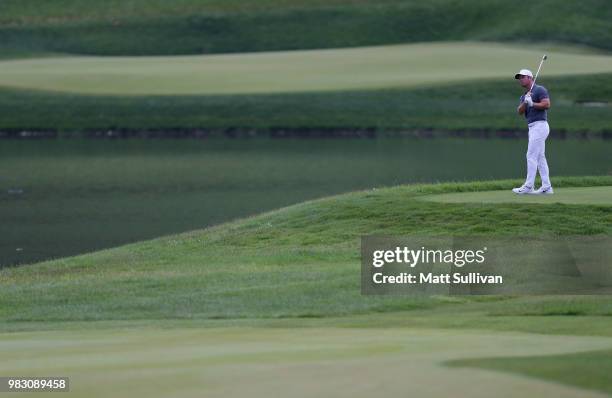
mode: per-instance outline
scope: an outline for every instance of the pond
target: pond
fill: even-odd
[[[0,266],[21,264],[93,251],[127,243],[200,228],[315,198],[355,190],[417,182],[460,181],[506,178],[524,178],[526,141],[514,139],[391,138],[371,139],[235,139],[220,138],[203,140],[0,140]],[[600,175],[612,172],[610,161],[612,142],[601,140],[548,140],[547,152],[552,178],[559,175]]]

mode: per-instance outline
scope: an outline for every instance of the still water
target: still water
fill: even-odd
[[[513,139],[446,139],[386,138],[382,139],[295,140],[291,139],[128,140],[108,141],[72,140],[0,141],[0,266],[27,263],[86,252],[216,224],[309,199],[355,190],[417,182],[460,181],[506,178],[524,178],[526,141]],[[559,175],[599,175],[612,173],[612,142],[599,140],[548,140],[547,153],[552,179]]]

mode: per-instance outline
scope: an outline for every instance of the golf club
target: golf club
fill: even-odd
[[[544,54],[537,70],[536,74],[534,78],[531,86],[529,92],[531,92],[534,86],[539,73],[544,61],[547,59],[547,55],[545,54]]]

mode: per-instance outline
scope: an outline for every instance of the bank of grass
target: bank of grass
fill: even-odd
[[[87,96],[0,88],[0,130],[10,131],[33,130],[86,133],[90,130],[166,130],[169,135],[174,130],[205,129],[223,131],[235,129],[256,130],[263,134],[280,129],[309,130],[344,129],[403,130],[427,129],[455,131],[525,130],[525,122],[515,112],[521,90],[513,79],[505,81],[483,81],[416,89],[379,90],[289,94],[197,96]],[[553,134],[561,132],[609,132],[612,125],[612,74],[593,75],[556,78],[542,78],[541,83],[549,89],[553,105],[549,117]]]
[[[215,53],[344,47],[440,40],[547,41],[580,44],[612,51],[611,10],[604,0],[571,1],[560,3],[553,0],[544,0],[530,6],[528,13],[516,5],[500,0],[485,2],[474,0],[459,2],[448,0],[423,2],[357,0],[309,1],[304,0],[266,1],[206,1],[186,0],[170,2],[141,0],[97,2],[91,0],[31,1],[5,0],[0,5],[0,49],[5,58],[37,53],[59,53],[117,55],[158,55]]]
[[[0,318],[3,323],[126,320],[177,320],[313,318],[437,308],[449,304],[447,297],[376,297],[360,295],[359,237],[366,234],[402,235],[407,234],[439,234],[528,235],[611,234],[612,216],[609,206],[501,204],[486,205],[433,203],[415,200],[418,196],[430,193],[500,189],[509,185],[511,180],[457,184],[415,185],[352,193],[300,204],[251,218],[197,231],[134,244],[85,255],[26,266],[0,270]],[[581,305],[581,315],[587,315],[610,315],[608,298],[602,299],[576,298],[570,305]],[[612,177],[558,178],[556,187],[612,185]],[[521,304],[504,312],[506,300],[485,301],[485,314],[524,315]],[[535,296],[530,315],[547,315],[549,307],[561,308],[566,298],[541,300]],[[453,304],[457,315],[462,311],[461,303],[474,303],[467,299]]]

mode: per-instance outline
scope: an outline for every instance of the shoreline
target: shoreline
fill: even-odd
[[[528,135],[527,128],[523,130],[504,129],[500,130],[474,129],[458,130],[422,129],[336,128],[251,128],[230,127],[226,128],[179,128],[157,129],[102,129],[78,131],[60,131],[53,129],[8,129],[0,130],[0,140],[33,140],[56,139],[82,139],[103,140],[126,139],[206,139],[221,138],[240,139],[263,138],[286,139],[357,139],[402,138],[431,139],[446,138],[487,139],[526,139]],[[602,140],[606,141],[612,139],[612,131],[593,131],[571,132],[561,129],[551,131],[548,139],[561,140],[571,139],[582,140]]]

